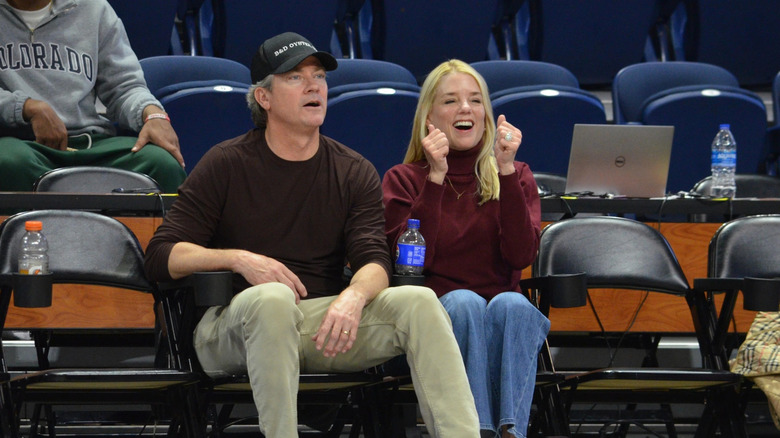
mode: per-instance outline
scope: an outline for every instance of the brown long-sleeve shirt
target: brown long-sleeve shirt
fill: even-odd
[[[338,294],[343,288],[343,269],[346,261],[356,271],[368,263],[379,263],[390,274],[391,264],[385,238],[381,187],[377,172],[366,159],[332,139],[321,136],[319,149],[311,159],[303,161],[287,161],[274,154],[267,145],[263,129],[255,129],[242,136],[220,143],[207,152],[179,189],[179,196],[147,247],[145,266],[149,278],[154,281],[169,281],[168,260],[172,247],[179,242],[189,242],[209,248],[242,249],[274,258],[284,264],[299,277],[307,289],[309,298]],[[242,279],[234,284],[234,289],[239,292],[250,285]]]

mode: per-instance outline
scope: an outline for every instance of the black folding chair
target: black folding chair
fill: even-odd
[[[619,290],[637,290],[674,295],[684,299],[690,291],[686,278],[665,238],[658,231],[643,223],[625,218],[599,216],[558,221],[546,227],[542,233],[539,253],[533,268],[532,282],[567,275],[584,274],[589,295],[602,289]],[[676,436],[675,421],[669,405],[679,403],[694,403],[704,406],[696,436],[711,436],[718,427],[723,435],[744,436],[744,421],[734,412],[731,400],[742,377],[728,371],[698,368],[681,369],[660,367],[655,356],[656,341],[649,344],[647,360],[640,367],[632,368],[614,367],[610,362],[605,368],[573,370],[561,387],[570,416],[572,403],[608,404],[618,406],[617,410],[602,418],[597,418],[593,421],[604,426],[617,425],[619,435],[625,435],[632,424],[642,426],[646,413],[635,409],[638,403],[659,403],[662,409],[654,411],[653,421],[663,421],[670,436]],[[532,286],[553,295],[578,288],[558,288],[537,284]],[[632,334],[618,334],[619,342]],[[588,420],[571,418],[571,422]]]
[[[192,334],[201,311],[211,306],[227,305],[232,297],[232,281],[233,273],[225,271],[196,273],[184,279],[159,285],[163,292],[162,309],[166,319],[173,322],[166,334],[169,343],[173,346],[171,360],[180,369],[189,370],[200,375],[199,400],[201,418],[209,418],[210,424],[201,424],[203,434],[210,429],[210,436],[220,437],[230,427],[250,421],[257,422],[255,417],[235,415],[237,405],[254,405],[250,383],[247,375],[235,375],[217,378],[207,377],[199,365],[192,343]],[[361,373],[300,374],[298,401],[300,422],[327,437],[339,437],[347,423],[351,423],[350,436],[356,438],[362,432],[365,437],[376,437],[380,435],[378,414],[376,410],[376,392],[374,387],[382,384],[382,377],[374,368]]]
[[[709,245],[707,278],[695,279],[689,302],[695,316],[694,322],[702,351],[703,360],[706,367],[717,370],[728,370],[731,353],[744,339],[744,333],[729,333],[729,328],[741,290],[744,310],[777,312],[780,301],[780,215],[762,215],[737,218],[724,224],[716,231]],[[744,390],[739,399],[739,412],[744,413],[748,403],[756,393],[750,381],[746,380]],[[719,309],[714,297],[719,294],[724,295]]]
[[[51,305],[53,284],[82,284],[105,286],[97,289],[106,294],[130,291],[153,295],[159,303],[157,288],[146,280],[143,269],[143,252],[134,234],[116,219],[90,212],[63,210],[42,210],[22,213],[9,217],[0,226],[0,321],[4,322],[13,292],[16,307],[46,307]],[[93,364],[86,363],[77,368],[49,369],[46,346],[39,346],[40,371],[14,376],[6,383],[2,401],[8,418],[10,437],[18,434],[20,409],[24,403],[35,406],[29,436],[38,436],[40,406],[45,405],[50,436],[54,436],[58,425],[52,406],[63,405],[89,406],[93,411],[106,405],[151,405],[148,416],[153,422],[167,423],[169,435],[197,436],[193,391],[198,377],[195,373],[163,367],[128,367],[118,363],[109,367],[95,368]],[[50,273],[43,275],[21,275],[16,273],[20,242],[28,220],[42,221],[49,246]],[[96,335],[116,346],[121,340],[121,329],[112,329],[110,333],[97,330]],[[8,372],[4,361],[2,372]]]

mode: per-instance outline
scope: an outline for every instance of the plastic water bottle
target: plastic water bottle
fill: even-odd
[[[734,137],[730,130],[730,124],[721,124],[719,130],[712,143],[712,156],[711,167],[712,177],[710,193],[710,197],[721,198],[731,198],[735,197],[736,191],[735,174],[737,154],[737,145]]]
[[[421,275],[423,271],[426,247],[424,238],[419,231],[420,221],[417,219],[408,219],[407,224],[407,229],[399,238],[397,244],[395,270],[397,275]]]
[[[42,232],[42,223],[39,221],[26,221],[25,226],[26,232],[22,238],[18,262],[19,273],[27,275],[36,275],[48,273],[48,244],[46,239]]]

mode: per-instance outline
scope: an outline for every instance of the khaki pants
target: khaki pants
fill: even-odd
[[[203,369],[212,377],[246,372],[249,377],[262,431],[268,438],[292,438],[298,436],[296,402],[300,372],[355,372],[380,364],[400,354],[406,354],[423,417],[431,437],[479,437],[478,419],[459,350],[451,329],[449,317],[432,290],[415,286],[403,286],[384,290],[364,309],[356,340],[351,350],[332,358],[325,358],[312,340],[329,305],[336,297],[314,298],[295,304],[292,291],[280,283],[268,283],[249,288],[236,295],[228,306],[210,308],[195,329],[194,342],[196,352]]]

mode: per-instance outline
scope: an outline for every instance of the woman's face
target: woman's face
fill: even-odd
[[[468,74],[456,72],[447,75],[442,78],[436,91],[431,111],[427,118],[428,123],[445,133],[448,139],[450,149],[463,151],[470,149],[477,145],[482,138],[485,128],[485,110],[480,88],[476,80]]]

